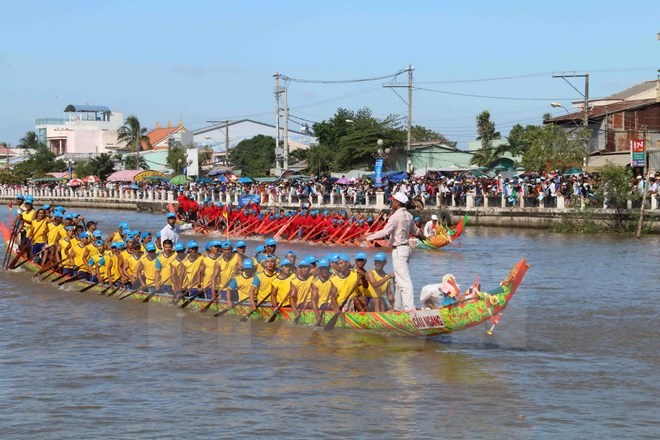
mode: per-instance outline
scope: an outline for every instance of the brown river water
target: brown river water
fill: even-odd
[[[445,272],[453,272],[461,286],[468,287],[477,273],[484,288],[495,287],[521,257],[527,257],[530,269],[492,336],[486,336],[486,325],[436,339],[390,337],[341,329],[330,332],[286,324],[242,323],[229,316],[214,318],[157,304],[146,304],[66,290],[47,282],[36,282],[27,271],[0,272],[0,437],[52,439],[77,438],[476,438],[660,438],[660,343],[654,326],[660,315],[660,237],[582,236],[528,230],[468,228],[457,246],[438,251],[414,251],[411,267],[417,296],[422,285],[437,282]],[[157,230],[165,224],[161,215],[79,209],[88,218],[98,218],[105,233],[115,230],[119,219],[128,221],[133,229]],[[278,254],[290,248],[301,254],[323,255],[335,249],[316,245],[280,243]],[[258,244],[250,240],[248,253]],[[343,249],[353,256],[356,249]]]

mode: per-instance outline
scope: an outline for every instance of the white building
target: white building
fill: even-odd
[[[117,143],[117,131],[124,123],[123,113],[119,112],[113,112],[107,106],[87,105],[68,105],[64,110],[65,118],[45,118],[36,120],[36,132],[40,140],[46,144],[52,152],[58,156],[64,156],[72,158],[81,157],[90,157],[101,153],[112,152],[123,146]]]

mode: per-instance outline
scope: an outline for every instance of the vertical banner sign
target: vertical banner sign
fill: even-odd
[[[375,162],[374,173],[374,186],[378,188],[382,186],[382,177],[381,179],[382,173],[383,163],[384,159],[382,158],[377,158]]]
[[[630,139],[631,161],[631,167],[646,167],[645,146],[645,141],[638,139]]]

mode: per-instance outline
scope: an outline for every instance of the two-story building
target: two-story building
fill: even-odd
[[[71,158],[84,157],[90,157],[97,154],[115,151],[122,146],[117,141],[117,131],[124,123],[123,113],[112,111],[107,106],[95,105],[68,105],[64,110],[64,118],[44,118],[36,120],[36,133],[40,140],[45,143],[54,154]]]

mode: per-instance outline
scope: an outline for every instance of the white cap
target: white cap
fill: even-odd
[[[407,204],[408,202],[408,198],[405,194],[401,192],[398,192],[392,197],[401,203],[403,204]]]
[[[437,222],[438,218],[437,215],[433,214],[431,217],[431,220],[436,220]]]

